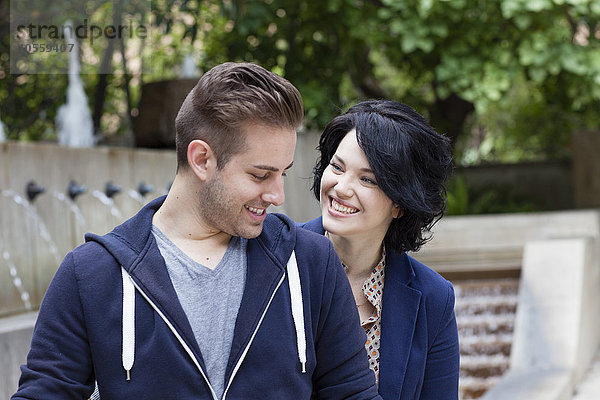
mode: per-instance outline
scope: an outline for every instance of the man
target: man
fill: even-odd
[[[309,399],[313,391],[318,398],[379,399],[364,349],[365,336],[359,324],[354,300],[341,264],[327,238],[295,228],[294,223],[282,215],[267,214],[267,208],[284,202],[283,177],[292,164],[297,128],[303,115],[300,93],[288,81],[253,64],[224,63],[208,71],[188,95],[176,119],[178,171],[168,195],[151,202],[135,216],[105,236],[86,235],[86,243],[66,256],[46,293],[35,328],[27,364],[23,366],[19,389],[12,399],[54,398],[67,399],[88,398],[97,383],[101,399]],[[348,314],[356,323],[348,323]]]

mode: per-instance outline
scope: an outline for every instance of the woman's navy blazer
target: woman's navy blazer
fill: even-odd
[[[455,296],[452,284],[433,270],[406,254],[388,250],[386,254],[385,271],[385,279],[382,303],[382,325],[381,329],[379,393],[385,400],[408,399],[433,400],[458,399],[459,361],[459,345],[456,319],[454,311]],[[324,235],[321,216],[299,226]]]

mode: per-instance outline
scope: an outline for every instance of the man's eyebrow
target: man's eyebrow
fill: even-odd
[[[260,165],[253,165],[254,168],[264,170],[270,171],[277,172],[280,170],[274,166],[258,164]],[[293,166],[293,162],[289,164],[284,170],[288,170],[289,169]]]

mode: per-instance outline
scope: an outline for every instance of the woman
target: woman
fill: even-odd
[[[366,101],[356,105],[330,122],[322,134],[319,144],[320,157],[314,169],[313,191],[320,203],[322,216],[302,225],[307,229],[326,235],[332,242],[346,270],[355,298],[361,322],[367,335],[366,347],[371,367],[375,374],[380,393],[384,399],[458,399],[459,353],[457,328],[454,310],[454,294],[452,284],[426,266],[407,255],[408,251],[417,251],[428,239],[428,231],[442,215],[445,208],[445,183],[451,172],[451,153],[448,139],[436,133],[421,115],[406,105],[391,101]]]

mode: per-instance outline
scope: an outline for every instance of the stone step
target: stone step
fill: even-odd
[[[509,358],[512,339],[512,334],[490,334],[492,335],[470,336],[464,336],[459,338],[460,342],[460,351],[461,355],[487,355],[502,354]]]
[[[518,299],[518,295],[491,295],[493,296],[477,295],[479,296],[465,297],[456,299],[455,312],[457,316],[484,314],[506,314],[515,315]]]
[[[509,358],[502,354],[497,354],[493,355],[461,355],[460,366],[462,376],[479,377],[479,378],[496,377],[500,376],[509,368]]]
[[[461,400],[478,399],[488,390],[495,385],[500,378],[509,368],[515,316],[518,300],[519,279],[513,278],[484,279],[453,282],[456,295],[455,311],[458,325],[461,357],[459,388]]]
[[[488,377],[484,378],[468,376],[464,376],[461,374],[460,378],[459,395],[460,399],[463,400],[477,399],[481,397],[484,393],[496,384],[500,378],[498,377]]]
[[[578,385],[576,387],[572,400],[595,400],[600,399],[600,352],[598,352],[593,360],[591,365],[585,373]]]
[[[479,279],[455,281],[453,283],[457,298],[462,298],[481,295],[513,295],[518,293],[519,282],[519,278],[505,278],[503,279]]]
[[[514,315],[494,315],[483,314],[479,315],[467,315],[457,316],[457,321],[459,333],[459,336],[481,336],[489,334],[512,334],[514,326]]]

